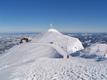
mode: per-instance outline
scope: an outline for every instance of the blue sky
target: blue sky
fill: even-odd
[[[61,31],[68,32],[107,32],[107,0],[0,0],[0,32],[38,32],[45,31],[49,28],[49,24],[53,24],[54,28],[55,28]]]

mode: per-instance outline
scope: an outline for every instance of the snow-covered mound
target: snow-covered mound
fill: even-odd
[[[85,49],[85,52],[92,54],[102,55],[107,57],[107,44],[96,43],[94,44],[93,44],[89,47]]]
[[[66,59],[53,59],[45,58],[42,58],[38,59],[38,60],[31,63],[26,64],[21,66],[14,71],[13,72],[11,77],[10,78],[10,79],[15,80],[106,80],[107,78],[107,65],[105,61],[103,62],[96,62],[91,60],[79,58],[73,58],[64,60]]]
[[[58,31],[59,30],[53,29],[49,29],[48,32],[47,32],[42,36],[41,37],[38,41],[40,43],[49,43],[54,44],[60,47],[64,50],[69,54],[73,53],[80,50],[84,49],[84,48],[81,42],[78,38],[71,37],[63,34]]]

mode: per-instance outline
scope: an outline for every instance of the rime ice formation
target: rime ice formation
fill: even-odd
[[[48,30],[48,32],[52,32],[61,33],[57,30],[52,28]]]
[[[60,47],[66,52],[67,52],[67,56],[68,55],[77,51],[84,49],[83,45],[82,44],[78,38],[71,37],[63,34],[58,31],[59,30],[53,29],[49,29],[48,32],[45,33],[39,40],[40,43],[50,43]]]

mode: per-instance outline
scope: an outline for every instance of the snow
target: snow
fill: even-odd
[[[52,43],[62,48],[64,49],[62,50],[65,50],[68,54],[68,55],[80,50],[84,49],[84,48],[80,40],[77,38],[72,37],[65,35],[54,29],[49,29],[48,32],[44,33],[43,37],[42,35],[41,38],[37,41],[40,43]]]
[[[28,61],[31,61],[41,57],[53,57],[57,54],[59,54],[63,56],[63,57],[67,55],[69,51],[75,52],[76,51],[83,49],[83,47],[80,41],[76,38],[71,37],[67,36],[64,35],[59,32],[60,33],[52,32],[53,33],[48,32],[42,36],[37,42],[33,42],[33,41],[29,43],[24,43],[20,45],[17,45],[10,49],[7,54],[6,54],[2,57],[0,59],[1,59],[0,61],[1,65],[0,63],[0,68],[1,70],[12,66],[17,65],[24,63]],[[52,41],[56,44],[51,44],[48,42]],[[75,49],[73,48],[78,47]],[[20,61],[19,59],[20,57]],[[54,38],[51,38],[52,37]],[[53,40],[50,40],[51,39]],[[55,40],[57,41],[54,41]],[[4,67],[5,66],[7,67]]]
[[[106,62],[96,62],[91,60],[79,58],[73,58],[73,57],[70,59],[55,59],[45,58],[41,58],[31,63],[27,64],[24,65],[20,67],[15,70],[10,78],[13,80],[41,80],[106,80],[107,78],[107,66]]]
[[[86,59],[79,57],[70,57],[70,59],[60,58],[62,56],[68,55],[80,50],[84,49],[81,42],[78,38],[71,37],[63,34],[58,31],[59,30],[53,29],[49,29],[47,32],[40,36],[36,38],[31,38],[33,39],[32,41],[28,43],[24,43],[19,45],[17,45],[12,48],[8,50],[8,52],[0,57],[0,79],[3,80],[107,80],[107,60],[101,61],[98,62],[93,59]],[[91,47],[93,51],[93,49],[95,47]],[[103,46],[104,48],[105,44],[103,44]]]
[[[90,53],[88,54],[92,54],[101,55],[107,57],[107,44],[98,43],[94,43],[96,44],[93,44],[87,48],[86,47],[85,52]]]
[[[58,30],[51,28],[47,31],[49,32],[53,32],[61,34],[60,33]]]

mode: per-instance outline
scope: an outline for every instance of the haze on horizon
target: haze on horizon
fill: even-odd
[[[53,24],[54,28],[58,29],[59,31],[66,32],[107,32],[107,0],[0,0],[0,32],[40,32],[45,31],[49,28],[49,24]]]

